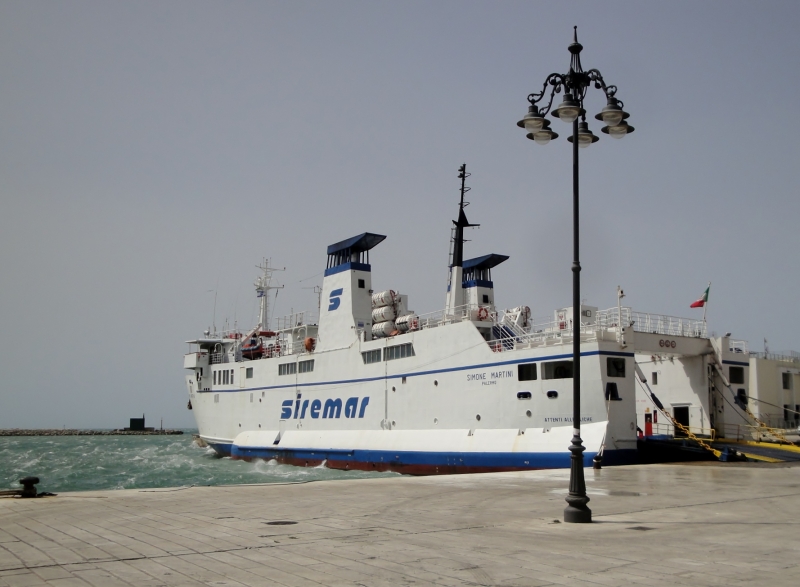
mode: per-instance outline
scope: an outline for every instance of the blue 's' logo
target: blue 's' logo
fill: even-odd
[[[340,305],[340,297],[343,293],[343,288],[339,288],[334,290],[330,293],[330,301],[328,311],[332,311],[337,309]]]

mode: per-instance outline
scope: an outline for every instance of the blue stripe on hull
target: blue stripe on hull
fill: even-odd
[[[524,453],[470,452],[465,453],[359,450],[280,449],[271,447],[260,447],[244,448],[229,444],[210,444],[212,448],[222,456],[248,460],[255,459],[274,459],[291,464],[301,464],[305,462],[318,463],[327,460],[332,467],[339,463],[349,463],[365,465],[379,465],[382,469],[427,467],[441,467],[450,469],[481,470],[536,469],[570,468],[570,454],[566,451],[562,453]],[[638,452],[635,448],[624,450],[605,450],[603,456],[603,466],[614,466],[638,463]],[[584,456],[584,464],[588,467],[596,453],[586,452]]]

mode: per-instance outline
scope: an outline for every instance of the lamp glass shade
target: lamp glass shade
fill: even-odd
[[[602,114],[602,120],[607,126],[612,127],[618,125],[622,121],[623,117],[623,112],[620,110],[612,110],[608,109],[610,110],[605,110]]]
[[[543,130],[545,131],[540,131],[533,133],[534,140],[537,144],[544,145],[548,144],[551,139],[551,131],[547,130]]]
[[[585,148],[592,144],[592,136],[584,134],[579,134],[578,140],[578,144],[579,148]]]
[[[523,119],[523,123],[526,130],[530,133],[535,133],[542,129],[544,123],[544,119],[540,117],[527,117]]]
[[[558,116],[560,120],[567,123],[571,123],[575,121],[578,117],[580,113],[580,109],[576,106],[568,105],[563,105],[558,108]]]
[[[609,125],[608,130],[608,134],[613,138],[618,139],[622,138],[628,133],[627,124],[618,124],[616,125]]]

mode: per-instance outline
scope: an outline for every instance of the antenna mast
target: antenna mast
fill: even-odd
[[[254,283],[258,298],[260,298],[260,307],[259,322],[261,330],[269,330],[269,299],[268,292],[273,289],[283,289],[283,285],[279,286],[271,285],[273,271],[285,271],[285,267],[279,269],[270,266],[271,259],[264,259],[262,264],[255,266],[263,271],[263,275],[258,277]]]

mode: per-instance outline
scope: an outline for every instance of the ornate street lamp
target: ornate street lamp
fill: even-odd
[[[572,56],[568,74],[551,74],[546,78],[542,91],[528,95],[530,105],[528,113],[516,124],[527,131],[527,137],[539,144],[545,144],[559,136],[549,129],[550,122],[546,117],[549,113],[565,122],[572,123],[572,136],[567,138],[573,145],[573,241],[574,257],[572,265],[573,283],[573,436],[570,448],[571,458],[569,493],[566,499],[568,504],[564,512],[564,522],[585,523],[591,522],[591,511],[588,506],[583,468],[583,446],[580,434],[580,282],[579,241],[579,166],[578,149],[587,147],[600,139],[589,130],[583,105],[587,91],[592,85],[605,93],[607,104],[595,118],[607,124],[600,130],[614,138],[621,138],[635,130],[625,121],[630,115],[623,110],[623,103],[616,98],[617,87],[606,83],[597,68],[584,72],[579,58],[583,47],[577,40],[577,27],[575,27],[574,41],[568,48]],[[563,101],[556,108],[552,108],[554,97],[564,89]]]

